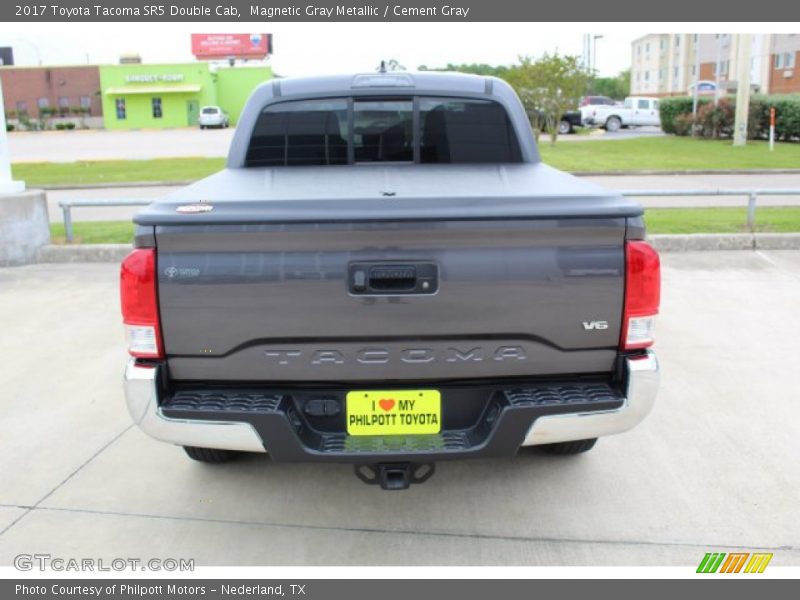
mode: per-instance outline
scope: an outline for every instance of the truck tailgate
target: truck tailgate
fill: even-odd
[[[613,370],[620,331],[624,284],[625,216],[599,216],[580,218],[511,218],[306,222],[269,222],[156,225],[159,298],[165,348],[171,377],[176,380],[332,382],[383,380],[408,381],[486,378],[608,372]],[[435,286],[426,293],[353,293],[353,265],[433,266]]]

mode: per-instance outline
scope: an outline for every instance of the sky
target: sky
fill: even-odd
[[[122,53],[137,53],[147,63],[187,62],[194,60],[190,51],[190,33],[273,33],[274,54],[270,61],[276,74],[287,76],[373,71],[382,60],[394,59],[411,71],[420,66],[437,67],[452,63],[478,62],[497,65],[514,63],[519,55],[539,55],[546,51],[581,55],[584,32],[604,36],[596,41],[596,68],[601,76],[612,76],[630,67],[631,41],[645,32],[638,28],[603,30],[601,24],[591,32],[572,24],[530,23],[159,23],[65,24],[53,23],[0,24],[0,46],[13,45],[17,65],[108,64],[117,62]]]

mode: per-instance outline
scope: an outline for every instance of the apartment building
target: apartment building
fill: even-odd
[[[718,89],[722,95],[735,90],[735,75],[738,70],[739,36],[734,34],[649,34],[632,41],[631,93],[635,95],[670,96],[691,94],[699,67],[698,84],[699,94],[714,95]],[[764,93],[787,93],[800,92],[800,75],[796,67],[800,57],[800,34],[751,34],[750,81],[754,89]]]

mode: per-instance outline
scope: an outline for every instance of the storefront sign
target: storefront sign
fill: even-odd
[[[165,82],[179,82],[184,80],[184,75],[179,73],[175,74],[135,74],[127,75],[125,79],[125,83],[142,83]]]

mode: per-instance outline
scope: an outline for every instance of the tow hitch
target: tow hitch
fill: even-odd
[[[422,483],[428,480],[435,472],[435,465],[431,463],[380,463],[373,465],[355,465],[354,469],[357,477],[367,484],[378,485],[384,490],[405,490],[413,483]]]

